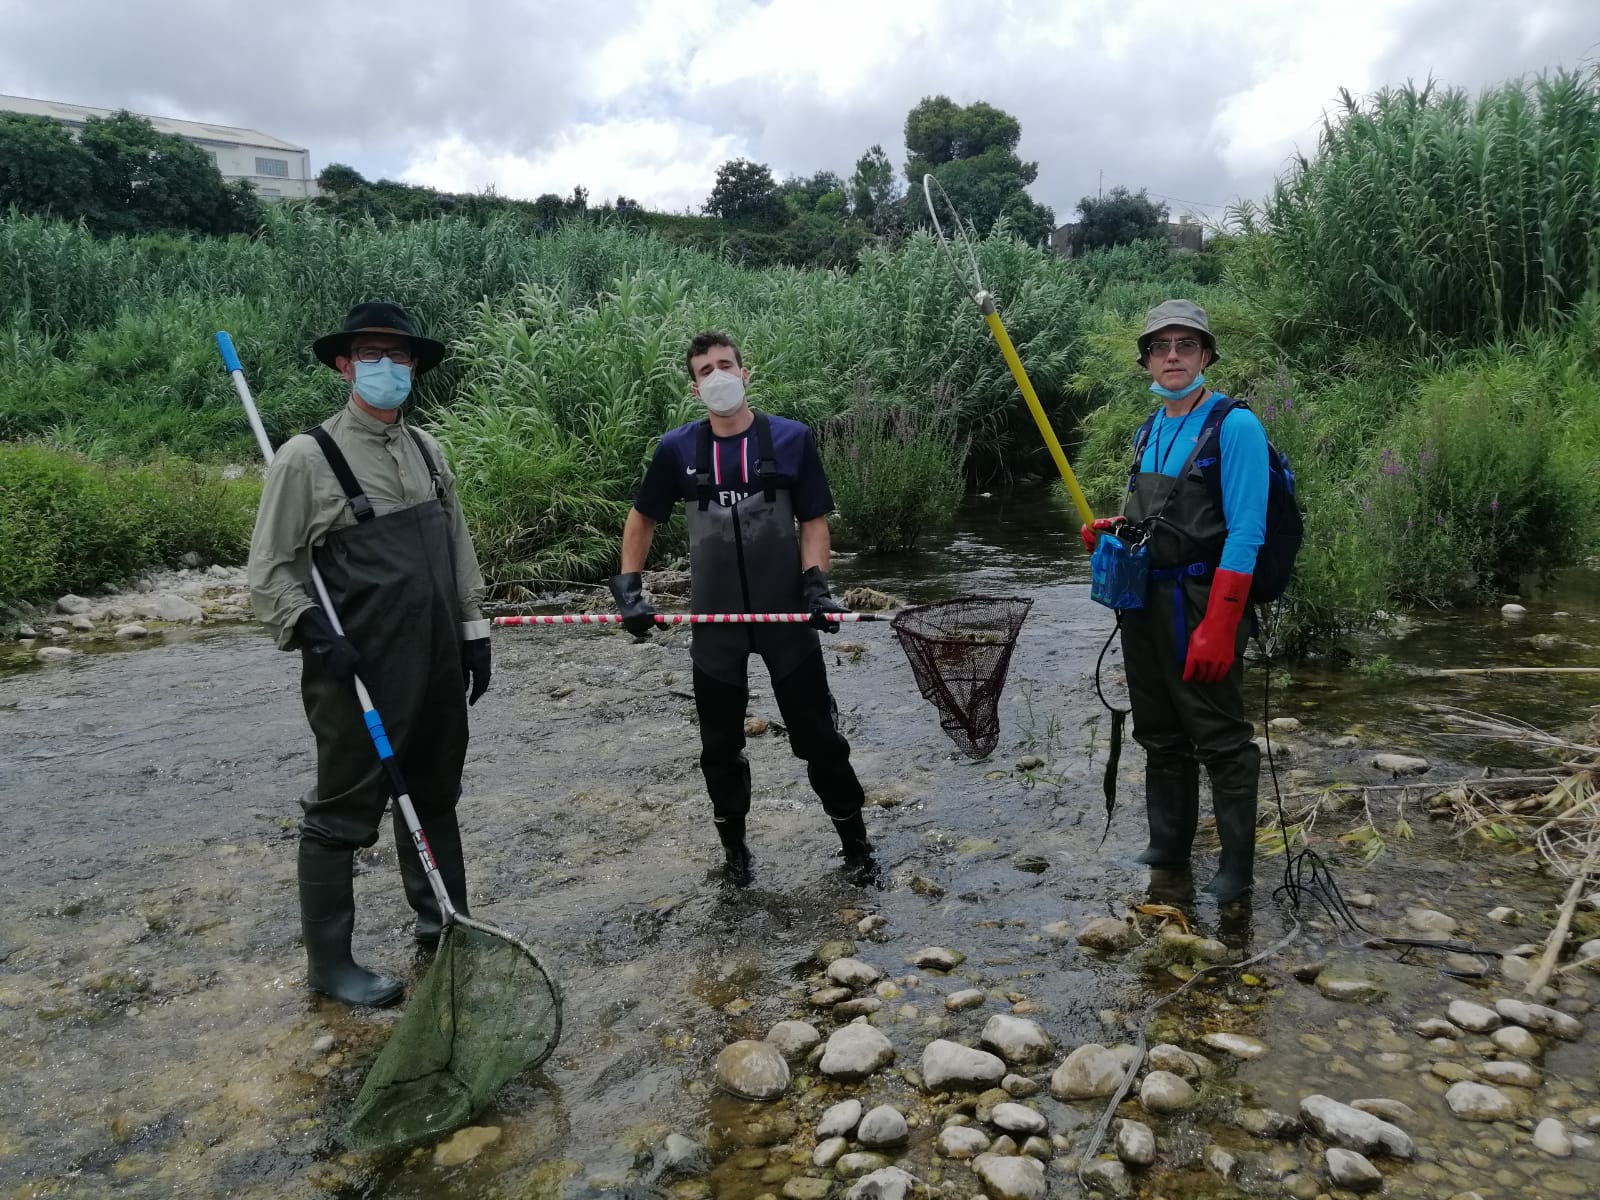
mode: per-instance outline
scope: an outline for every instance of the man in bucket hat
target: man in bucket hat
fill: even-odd
[[[367,302],[352,307],[341,329],[316,340],[313,353],[352,386],[341,411],[280,447],[266,475],[247,567],[255,612],[283,649],[301,651],[303,704],[317,744],[317,782],[304,797],[298,860],[299,894],[310,987],[351,1005],[384,1005],[400,999],[402,984],[358,965],[352,957],[354,852],[376,843],[391,790],[374,751],[352,683],[358,674],[373,696],[453,904],[467,910],[462,846],[455,813],[468,736],[467,706],[486,692],[490,677],[489,626],[480,609],[483,580],[455,492],[455,479],[436,441],[401,417],[415,378],[440,363],[444,344],[419,335],[406,312],[393,303]],[[443,918],[400,813],[394,812],[394,835],[405,892],[416,915],[415,936],[426,945],[438,941]],[[338,634],[308,585],[310,564],[318,566],[345,632]]]
[[[1244,707],[1242,655],[1251,623],[1244,621],[1257,554],[1265,538],[1269,481],[1268,445],[1264,427],[1246,406],[1206,387],[1205,369],[1220,358],[1206,312],[1191,301],[1173,299],[1150,309],[1137,342],[1138,357],[1163,405],[1138,433],[1123,517],[1099,519],[1081,533],[1091,551],[1099,535],[1125,521],[1142,527],[1148,539],[1151,582],[1142,608],[1121,610],[1120,622],[1135,737],[1147,753],[1146,800],[1150,839],[1137,861],[1157,869],[1187,873],[1198,817],[1200,764],[1206,766],[1222,849],[1218,872],[1204,888],[1222,904],[1242,897],[1253,884],[1259,753]]]

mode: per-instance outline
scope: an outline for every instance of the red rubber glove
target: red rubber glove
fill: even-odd
[[[1214,574],[1206,613],[1190,638],[1183,678],[1186,682],[1213,683],[1225,679],[1236,661],[1236,637],[1239,624],[1247,609],[1252,575],[1218,569]]]
[[[1120,515],[1115,517],[1097,518],[1091,524],[1081,526],[1080,535],[1086,550],[1092,554],[1100,533],[1113,531],[1118,524],[1126,519]]]

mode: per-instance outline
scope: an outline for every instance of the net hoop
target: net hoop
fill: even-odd
[[[943,186],[932,173],[926,173],[922,182],[926,205],[938,240],[955,278],[975,303],[982,307],[988,295],[983,283],[972,241],[967,234],[967,227]],[[958,241],[961,255],[966,259],[968,270],[963,270],[951,241]],[[947,222],[954,232],[954,239],[945,229]],[[941,203],[945,213],[945,221],[940,219]],[[935,202],[935,191],[939,197],[940,203]]]

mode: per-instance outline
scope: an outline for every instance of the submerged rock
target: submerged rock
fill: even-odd
[[[1091,919],[1077,935],[1078,942],[1087,948],[1107,952],[1114,952],[1128,948],[1137,940],[1138,934],[1129,922],[1109,917]]]
[[[1124,1064],[1114,1052],[1102,1045],[1091,1043],[1074,1049],[1052,1075],[1050,1089],[1053,1096],[1061,1100],[1090,1099],[1112,1095],[1117,1089],[1125,1073]]]
[[[436,1165],[447,1168],[461,1165],[476,1158],[490,1145],[499,1140],[502,1134],[501,1128],[494,1126],[469,1126],[459,1130],[435,1147],[434,1160]]]
[[[1500,1049],[1522,1058],[1538,1058],[1543,1051],[1537,1039],[1529,1030],[1513,1025],[1503,1027],[1492,1034],[1491,1039]]]
[[[920,968],[947,971],[955,970],[965,959],[965,954],[942,947],[933,946],[921,949],[909,958],[910,963]]]
[[[832,1136],[818,1142],[812,1154],[812,1165],[825,1169],[833,1167],[844,1154],[848,1152],[849,1142],[845,1136]]]
[[[1543,1152],[1555,1157],[1569,1157],[1573,1151],[1573,1142],[1560,1121],[1554,1118],[1546,1118],[1539,1123],[1534,1132],[1533,1139],[1534,1146]]]
[[[857,988],[870,986],[883,978],[884,972],[879,968],[852,957],[843,957],[834,960],[827,966],[827,976],[830,981],[842,987]]]
[[[1454,1115],[1462,1120],[1474,1121],[1514,1120],[1517,1114],[1517,1107],[1503,1092],[1492,1086],[1468,1082],[1457,1082],[1446,1091],[1445,1100]]]
[[[1163,1114],[1185,1111],[1195,1104],[1198,1098],[1193,1088],[1180,1076],[1165,1071],[1151,1071],[1144,1080],[1139,1091],[1140,1104],[1149,1112]]]
[[[1300,1113],[1307,1126],[1333,1144],[1367,1153],[1380,1152],[1397,1158],[1410,1159],[1415,1156],[1415,1145],[1411,1137],[1396,1125],[1320,1094],[1314,1094],[1303,1099],[1300,1104]]]
[[[944,1003],[947,1010],[952,1011],[962,1011],[983,1005],[987,997],[985,993],[978,989],[964,989],[947,995]]]
[[[1493,1010],[1465,1000],[1457,1000],[1450,1003],[1447,1013],[1449,1020],[1460,1028],[1472,1033],[1485,1033],[1498,1029],[1502,1023],[1501,1017]]]
[[[1029,1097],[1041,1091],[1041,1085],[1033,1079],[1017,1074],[1008,1074],[1001,1080],[1001,1086],[1011,1097],[1019,1099]]]
[[[1258,1058],[1266,1053],[1267,1048],[1264,1043],[1254,1038],[1226,1032],[1213,1032],[1202,1038],[1205,1044],[1239,1058],[1248,1060]]]
[[[1147,1125],[1135,1120],[1125,1119],[1120,1122],[1115,1139],[1115,1147],[1118,1158],[1127,1165],[1143,1167],[1151,1165],[1155,1161],[1157,1148],[1154,1132]]]
[[[1330,1147],[1326,1153],[1326,1163],[1330,1181],[1337,1186],[1352,1191],[1369,1191],[1381,1187],[1383,1180],[1382,1174],[1371,1162],[1358,1152],[1338,1147]]]
[[[772,1043],[747,1039],[730,1044],[719,1054],[716,1067],[719,1086],[732,1094],[744,1099],[763,1101],[776,1099],[787,1091],[790,1084],[790,1071],[783,1056]]]
[[[855,1179],[892,1165],[887,1157],[879,1153],[863,1151],[848,1153],[839,1158],[835,1165],[835,1173],[842,1179]]]
[[[1576,1018],[1552,1008],[1512,998],[1505,998],[1496,1002],[1495,1012],[1506,1021],[1535,1031],[1551,1033],[1565,1040],[1577,1040],[1583,1036],[1583,1025]]]
[[[1085,1165],[1082,1172],[1084,1181],[1093,1191],[1106,1193],[1116,1197],[1127,1196],[1133,1194],[1133,1185],[1126,1168],[1120,1161],[1100,1159]]]
[[[1234,1125],[1255,1137],[1279,1139],[1296,1137],[1301,1132],[1302,1122],[1297,1118],[1266,1108],[1246,1108],[1239,1111],[1234,1118]]]
[[[1414,907],[1407,909],[1405,916],[1406,924],[1415,931],[1426,934],[1435,934],[1446,938],[1458,931],[1459,923],[1447,914],[1427,908]]]
[[[1483,1062],[1479,1068],[1481,1075],[1489,1082],[1496,1085],[1521,1087],[1531,1089],[1541,1086],[1542,1079],[1538,1071],[1525,1062],[1517,1060]]]
[[[1373,757],[1372,766],[1377,769],[1389,773],[1394,776],[1408,775],[1426,773],[1430,768],[1430,762],[1425,758],[1395,753],[1383,753]]]

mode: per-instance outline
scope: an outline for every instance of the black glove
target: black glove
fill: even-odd
[[[295,627],[297,635],[302,644],[318,657],[328,675],[338,682],[349,683],[362,666],[360,654],[348,639],[335,631],[327,615],[321,607],[313,606],[305,611],[298,619]]]
[[[624,628],[635,637],[647,637],[655,627],[656,609],[644,598],[641,572],[631,572],[614,576],[608,582],[623,619]]]
[[[475,704],[489,688],[491,673],[491,659],[490,640],[486,638],[465,640],[461,646],[461,661],[464,678],[470,690],[468,697],[469,705]]]
[[[806,570],[801,577],[802,591],[807,610],[811,616],[807,624],[812,628],[831,633],[838,632],[841,623],[828,619],[828,614],[841,613],[850,611],[831,595],[829,583],[821,568],[814,566]]]

